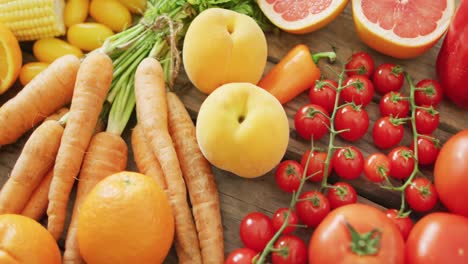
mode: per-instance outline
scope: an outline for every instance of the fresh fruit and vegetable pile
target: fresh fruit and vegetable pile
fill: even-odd
[[[171,253],[181,263],[274,263],[347,263],[417,264],[422,263],[468,263],[468,158],[468,127],[452,131],[449,140],[438,139],[435,132],[448,117],[445,103],[462,112],[468,108],[468,44],[468,0],[405,1],[337,0],[324,1],[252,0],[13,0],[0,3],[0,99],[5,102],[0,107],[0,153],[12,147],[21,148],[0,190],[0,263],[86,263],[90,264],[123,263],[163,263]],[[283,204],[270,215],[260,210],[240,215],[235,237],[227,237],[223,223],[222,177],[217,174],[229,175],[244,183],[268,177],[275,181],[274,191],[290,197],[289,205]],[[277,34],[294,34],[306,38],[326,29],[347,6],[351,6],[357,38],[374,51],[353,51],[352,56],[344,56],[337,46],[313,54],[316,48],[296,42],[273,66],[269,66],[270,43]],[[398,194],[399,208],[384,208],[361,201],[358,179],[378,192]],[[437,75],[415,80],[409,66],[418,57],[432,49],[439,40],[443,42],[436,61],[429,63]],[[191,84],[190,89],[202,98],[195,107],[188,104],[177,78],[185,74]],[[287,152],[293,147],[291,137],[300,142],[300,157],[293,158]],[[239,238],[243,245],[233,250],[225,248],[225,242]],[[388,60],[377,64],[372,52],[382,53]],[[364,139],[372,145],[372,152],[359,146]],[[31,52],[35,60],[24,59],[23,55]],[[129,164],[137,164],[132,172]]]

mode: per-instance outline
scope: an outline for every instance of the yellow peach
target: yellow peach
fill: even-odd
[[[265,36],[263,32],[255,20],[248,16],[234,11],[218,8],[211,8],[204,11],[195,18],[189,27],[186,34],[183,46],[183,61],[186,73],[193,84],[201,91],[207,94],[212,92],[221,85],[233,82],[247,82],[255,84],[259,81],[262,75],[266,64],[267,56],[267,44]]]
[[[211,164],[221,169],[228,171],[245,178],[252,178],[264,175],[275,167],[282,159],[288,146],[289,136],[289,126],[287,116],[280,102],[273,96],[262,88],[249,83],[230,83],[221,86],[208,96],[202,104],[197,118],[196,129],[196,135],[198,143],[203,154]]]

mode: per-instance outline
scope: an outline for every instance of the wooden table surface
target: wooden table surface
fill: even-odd
[[[377,65],[386,62],[401,64],[411,75],[416,82],[426,78],[436,78],[434,66],[442,40],[422,56],[415,59],[405,60],[397,60],[372,50],[362,43],[356,34],[352,17],[350,2],[345,10],[330,24],[321,30],[303,35],[294,35],[283,32],[273,32],[267,34],[268,47],[268,62],[265,73],[286,54],[295,45],[301,43],[305,44],[314,52],[328,51],[335,47],[338,55],[338,59],[345,60],[354,52],[365,51],[372,55]],[[226,254],[242,245],[238,232],[241,219],[248,213],[254,211],[261,211],[270,216],[280,207],[287,207],[291,198],[289,194],[282,193],[275,183],[273,171],[261,177],[254,179],[244,179],[213,167],[220,195],[225,241],[225,250]],[[366,181],[362,176],[358,180],[347,181],[355,187],[359,195],[359,202],[369,204],[381,208],[399,208],[400,200],[399,194],[381,189],[376,185]],[[433,133],[443,143],[455,133],[468,127],[467,111],[456,107],[445,99],[438,108],[441,118],[439,128]],[[285,106],[290,126],[290,140],[287,152],[284,158],[299,160],[304,151],[308,149],[310,143],[300,138],[294,130],[294,114],[300,107],[308,103],[308,93],[303,93]],[[191,85],[183,71],[177,82],[178,93],[195,121],[197,113],[201,104],[206,97]],[[6,181],[13,166],[21,151],[22,147],[30,134],[29,132],[14,144],[2,147],[0,151],[0,187]],[[380,116],[378,104],[381,95],[375,95],[371,104],[366,107],[370,118],[370,127],[364,138],[352,144],[360,149],[365,157],[374,152],[379,151],[373,144],[371,134],[371,129],[374,123]],[[0,97],[0,105],[16,94],[21,87],[17,86]],[[308,241],[313,230],[309,228],[294,231],[308,243]],[[133,116],[123,136],[130,146],[130,133],[135,124],[135,120]],[[411,138],[410,127],[406,127],[402,145],[409,145]],[[320,66],[324,75],[329,78],[335,78],[325,66],[327,62],[321,61]],[[128,170],[137,171],[130,148]],[[328,142],[328,135],[314,144],[326,148]],[[178,263],[172,250],[165,263]],[[422,168],[425,175],[431,177],[433,166]],[[319,185],[307,182],[304,190],[316,189]],[[333,174],[330,179],[331,184],[339,179]],[[31,61],[31,54],[25,54],[25,61]],[[337,137],[337,144],[342,145],[347,144]],[[62,249],[64,241],[62,237],[58,242]],[[406,84],[401,92],[408,93],[408,88]],[[435,210],[444,210],[443,206],[437,205]],[[339,63],[335,63],[332,67],[339,69]],[[71,215],[72,203],[70,203],[68,211]],[[413,217],[417,218],[421,216],[413,213]],[[458,6],[459,0],[455,0]]]

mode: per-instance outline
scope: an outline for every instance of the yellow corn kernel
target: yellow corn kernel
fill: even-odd
[[[23,41],[34,40],[42,38],[59,36],[65,34],[65,27],[63,17],[64,7],[65,5],[64,0],[0,0],[0,23],[4,23],[14,34],[19,41]]]

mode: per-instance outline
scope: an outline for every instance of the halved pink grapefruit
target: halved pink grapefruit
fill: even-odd
[[[342,12],[349,0],[265,0],[256,0],[259,6],[267,18],[276,26],[283,30],[291,33],[302,34],[311,32],[319,29],[330,23],[332,21]]]
[[[454,0],[352,0],[353,16],[357,32],[362,41],[372,48],[384,54],[397,58],[413,58],[421,55],[433,46],[447,30],[455,9]]]

